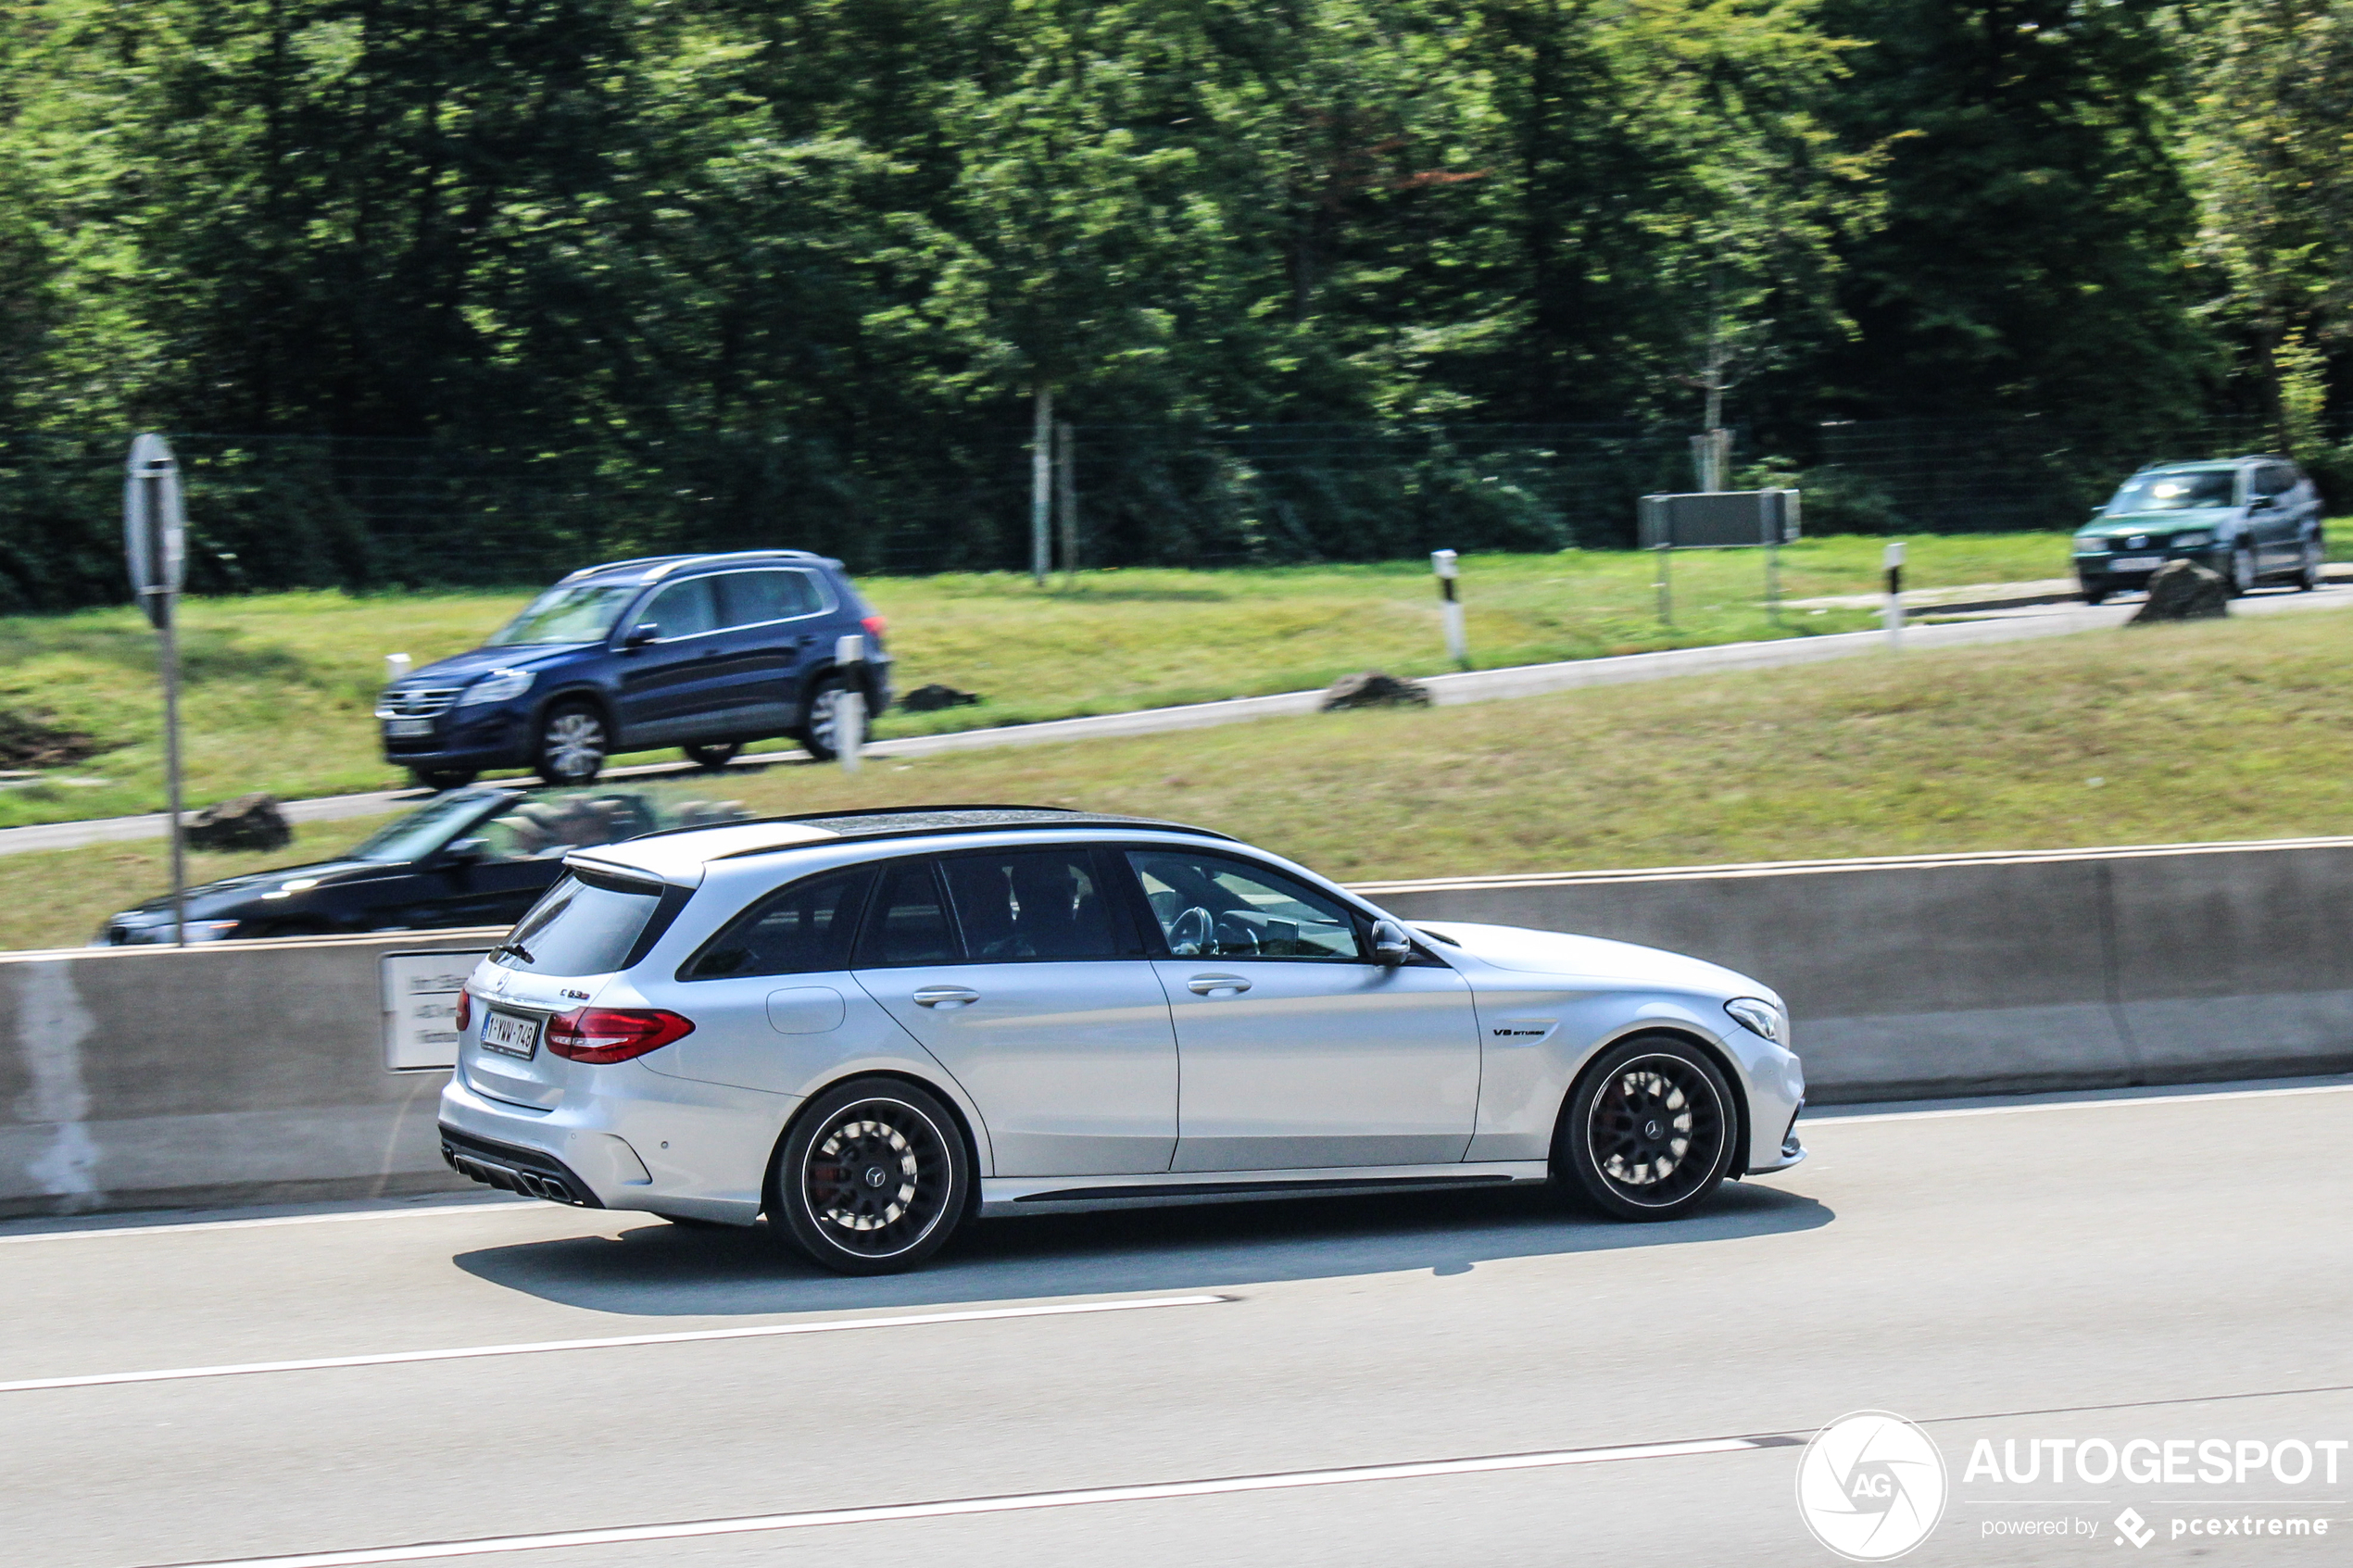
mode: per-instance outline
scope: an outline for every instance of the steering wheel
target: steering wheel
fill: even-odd
[[[1178,957],[1208,957],[1214,945],[1215,922],[1212,913],[1202,907],[1193,906],[1182,910],[1167,927],[1166,938],[1171,953]]]
[[[1258,932],[1245,921],[1228,914],[1218,917],[1216,923],[1216,947],[1221,956],[1257,955],[1261,947]]]

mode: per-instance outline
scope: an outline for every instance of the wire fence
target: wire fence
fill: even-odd
[[[595,561],[675,552],[774,547],[814,548],[869,574],[1025,569],[1029,559],[1030,444],[1026,428],[864,436],[713,437],[613,457],[480,450],[440,440],[178,433],[191,528],[190,587],[206,594],[305,587],[371,590],[527,584]],[[1633,424],[1076,425],[1073,473],[1081,565],[1201,567],[1402,558],[1434,548],[1529,550],[1630,546],[1640,495],[1692,487],[1689,431]],[[1964,532],[2069,528],[2142,461],[2262,450],[2268,434],[2259,421],[2221,421],[2125,442],[2026,418],[1979,421],[1883,420],[1832,423],[1776,443],[1798,451],[1778,458],[1738,433],[1734,483],[1789,483],[1803,488],[1808,533]],[[60,608],[120,600],[120,437],[79,442],[0,438],[0,609]]]

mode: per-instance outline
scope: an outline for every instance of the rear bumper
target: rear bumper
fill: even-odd
[[[604,1208],[587,1183],[553,1155],[487,1140],[442,1124],[440,1128],[442,1157],[454,1171],[474,1181],[502,1190],[585,1208]]]

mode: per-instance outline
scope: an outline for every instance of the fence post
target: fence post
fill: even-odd
[[[1883,565],[1885,579],[1885,596],[1884,621],[1890,649],[1899,649],[1905,621],[1902,579],[1906,552],[1905,541],[1892,541],[1883,550]]]
[[[1440,589],[1444,633],[1449,657],[1459,667],[1467,669],[1469,664],[1463,607],[1456,587],[1459,571],[1457,551],[1446,549],[1432,552],[1430,558]]]
[[[836,663],[845,677],[846,688],[837,702],[835,732],[837,758],[845,774],[854,775],[861,770],[863,734],[866,721],[865,684],[865,638],[860,633],[842,634],[837,642]]]
[[[1078,551],[1077,503],[1075,478],[1075,432],[1068,421],[1057,421],[1055,428],[1056,508],[1059,518],[1063,562],[1066,588],[1074,583]]]
[[[1051,386],[1041,378],[1034,388],[1031,492],[1031,574],[1036,584],[1043,586],[1050,571],[1050,518],[1054,427]]]

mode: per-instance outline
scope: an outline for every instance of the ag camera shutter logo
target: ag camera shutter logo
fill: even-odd
[[[1800,1458],[1796,1486],[1798,1507],[1807,1528],[1826,1549],[1852,1562],[1879,1562],[1901,1557],[1927,1539],[1940,1522],[1947,1501],[1948,1481],[1943,1456],[1931,1439],[1916,1424],[1886,1411],[1862,1411],[1841,1417],[1818,1432]]]

